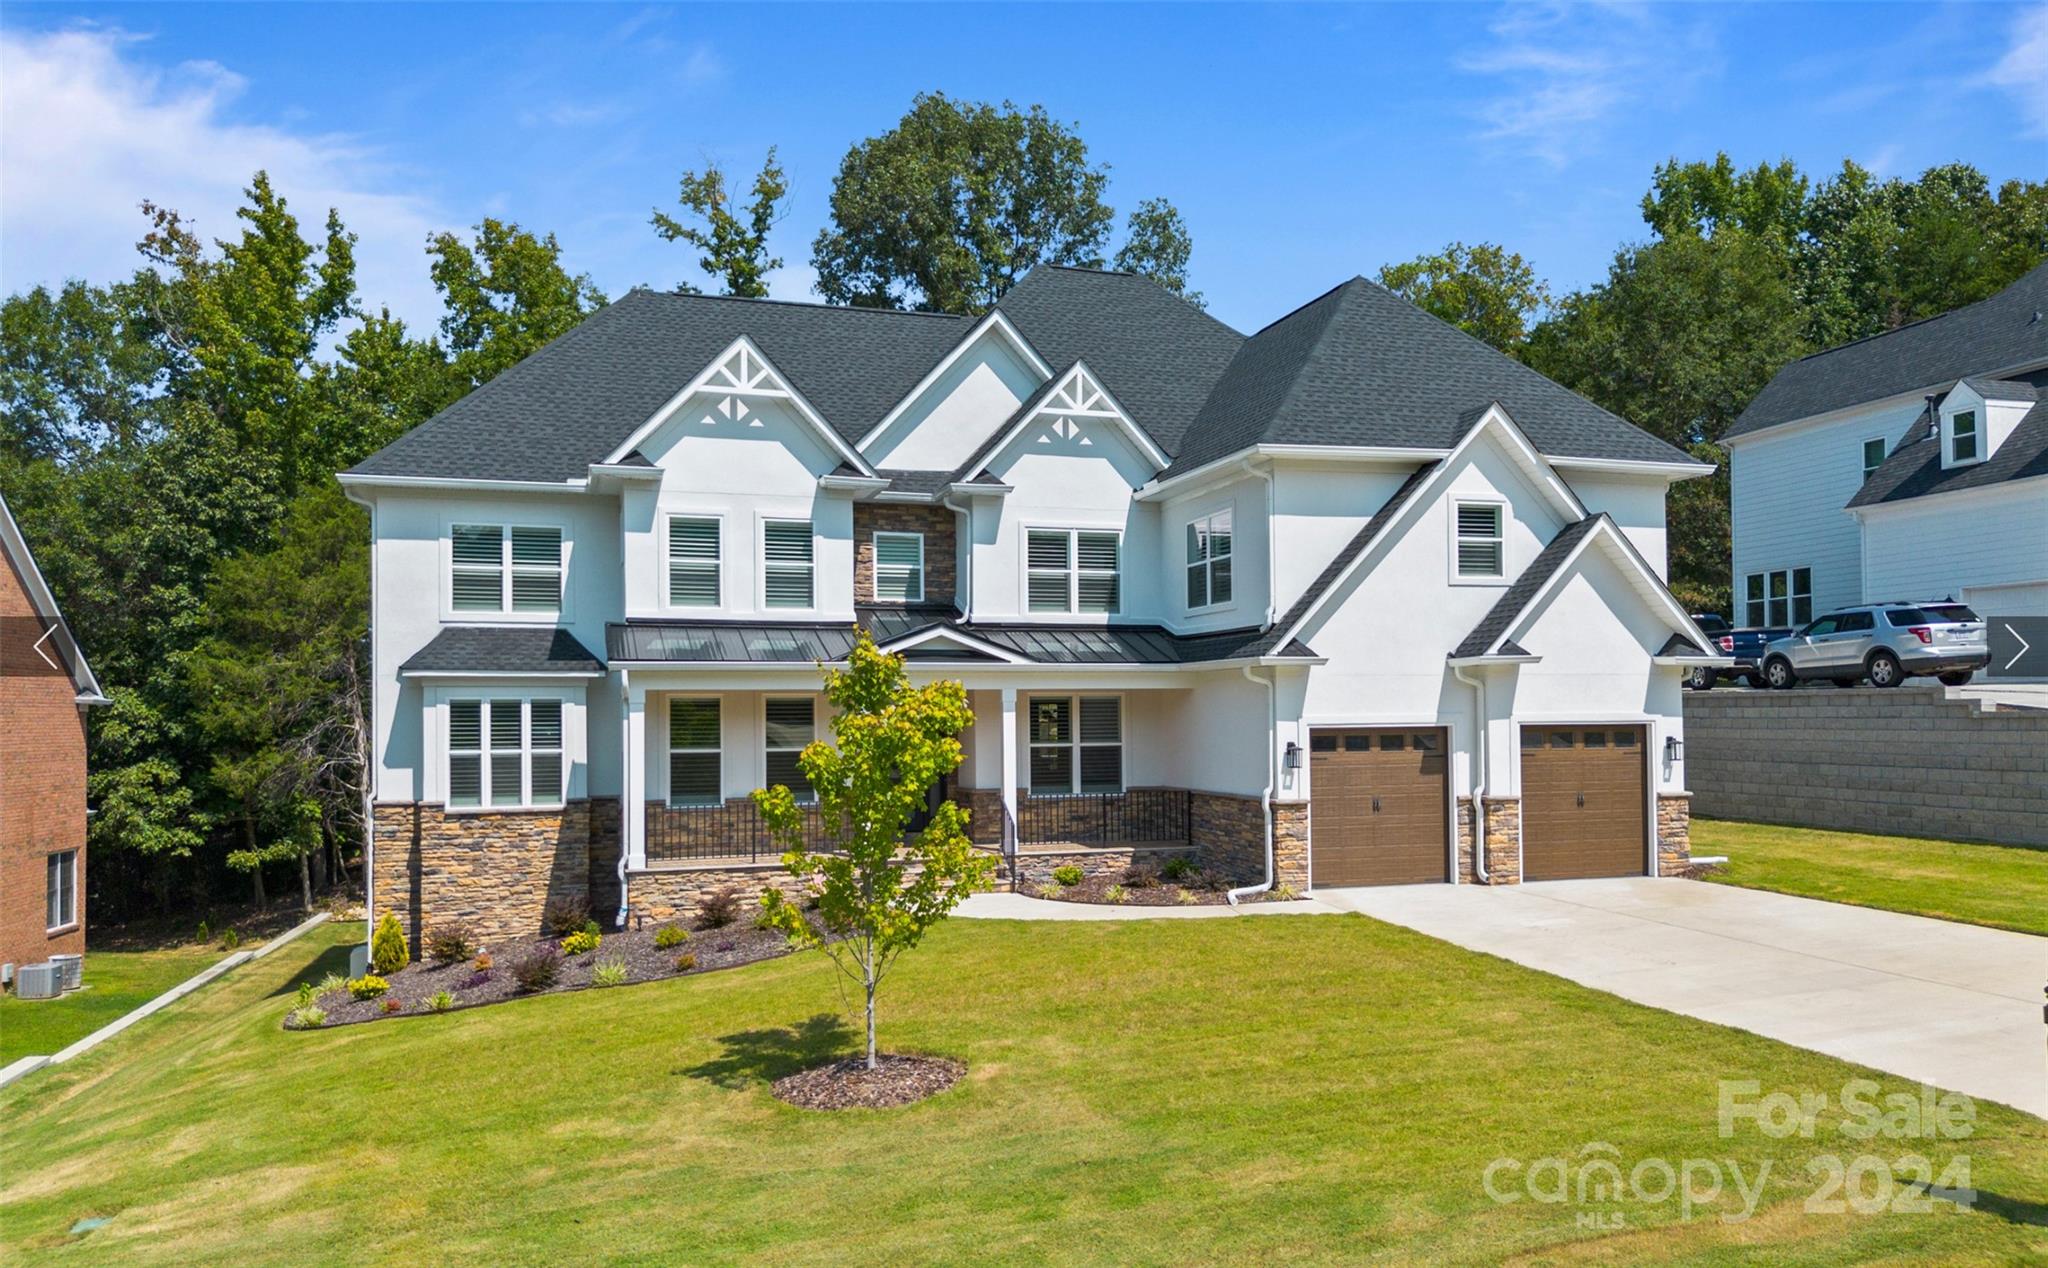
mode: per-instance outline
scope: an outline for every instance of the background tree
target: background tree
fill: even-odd
[[[912,688],[901,657],[882,653],[862,630],[845,668],[826,671],[823,692],[834,709],[834,745],[814,741],[801,752],[798,763],[813,790],[832,852],[814,853],[805,847],[805,813],[787,786],[758,790],[752,795],[772,833],[785,847],[784,864],[800,888],[817,890],[819,920],[834,939],[824,941],[806,918],[803,906],[772,887],[763,893],[764,918],[800,946],[818,946],[865,992],[866,1066],[877,1066],[875,996],[896,957],[913,946],[962,899],[989,884],[994,860],[972,848],[966,833],[967,813],[950,801],[941,803],[924,828],[906,842],[904,826],[926,807],[929,789],[964,759],[958,736],[973,720],[959,682],[939,682]]]
[[[475,227],[473,245],[445,231],[429,239],[430,275],[447,308],[439,328],[460,383],[473,389],[579,323],[607,300],[585,274],[570,275],[560,262],[560,247],[552,233],[541,238],[513,223],[487,218]]]
[[[1438,253],[1421,255],[1409,261],[1379,269],[1379,283],[1423,309],[1509,355],[1519,355],[1534,319],[1551,301],[1550,291],[1523,257],[1496,244],[1452,242]]]
[[[665,241],[684,241],[700,250],[699,265],[706,273],[722,280],[727,295],[757,298],[767,297],[766,274],[782,266],[783,260],[767,256],[766,237],[781,216],[779,207],[789,188],[772,145],[752,187],[752,199],[741,214],[732,207],[723,171],[708,161],[703,172],[686,171],[681,178],[678,201],[682,211],[702,224],[686,223],[655,209],[650,222]]]
[[[834,303],[967,314],[985,312],[1034,264],[1049,263],[1097,267],[1115,213],[1102,200],[1108,169],[1089,163],[1086,145],[1073,129],[1052,119],[1041,105],[1020,112],[1015,106],[956,101],[939,93],[920,94],[895,129],[852,146],[842,161],[830,199],[831,224],[813,242],[818,292]]]
[[[1192,253],[1192,239],[1180,214],[1170,202],[1162,198],[1142,200],[1127,219],[1126,241],[1114,258],[1115,269],[1151,277],[1167,289],[1199,307],[1206,307],[1201,293],[1187,289],[1187,272]]]

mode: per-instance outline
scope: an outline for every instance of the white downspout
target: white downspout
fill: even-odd
[[[1264,880],[1258,884],[1232,889],[1225,895],[1229,904],[1235,907],[1243,897],[1268,891],[1273,887],[1275,866],[1272,800],[1276,782],[1275,765],[1275,742],[1277,738],[1277,671],[1273,678],[1261,679],[1254,675],[1252,665],[1239,667],[1248,681],[1265,683],[1269,704],[1269,725],[1267,735],[1267,782],[1261,796],[1261,808],[1264,827]]]
[[[1451,670],[1456,679],[1473,688],[1476,694],[1476,752],[1472,794],[1474,813],[1473,837],[1474,845],[1474,870],[1476,882],[1491,884],[1486,861],[1485,826],[1486,739],[1488,727],[1484,679],[1468,677],[1465,667],[1454,665]]]
[[[971,623],[973,612],[973,598],[972,577],[974,553],[972,502],[965,507],[953,504],[950,490],[937,502],[941,507],[954,511],[965,531],[964,549],[956,542],[956,559],[961,560],[961,575],[956,585],[956,604]],[[963,593],[966,601],[959,601]]]
[[[626,928],[629,911],[627,871],[630,845],[630,831],[626,816],[631,812],[636,799],[632,797],[631,777],[633,764],[631,759],[630,670],[622,668],[620,672],[621,686],[621,731],[622,751],[621,780],[621,819],[619,827],[619,855],[617,874],[620,892],[615,928],[622,930]]]

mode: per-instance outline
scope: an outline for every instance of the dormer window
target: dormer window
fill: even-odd
[[[1952,415],[1949,420],[1947,465],[1954,466],[1980,461],[1982,457],[1982,440],[1979,429],[1979,416],[1976,410],[1963,410]]]

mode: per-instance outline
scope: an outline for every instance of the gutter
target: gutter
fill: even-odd
[[[1487,723],[1484,680],[1468,677],[1465,665],[1453,662],[1451,667],[1455,679],[1473,688],[1476,694],[1476,763],[1472,789],[1474,812],[1473,838],[1474,842],[1474,869],[1476,882],[1492,885],[1487,867],[1485,837],[1486,813],[1485,809],[1486,747]]]
[[[621,930],[626,929],[629,913],[628,888],[628,860],[630,832],[626,817],[630,810],[629,803],[636,800],[644,803],[644,798],[632,797],[632,757],[630,745],[630,670],[621,669],[621,738],[622,744],[620,849],[617,871],[620,894],[614,928]]]
[[[1242,672],[1248,681],[1263,682],[1267,689],[1269,708],[1269,725],[1267,733],[1267,781],[1261,795],[1261,806],[1264,829],[1264,880],[1258,884],[1231,889],[1226,895],[1227,902],[1235,909],[1242,897],[1269,891],[1273,887],[1275,867],[1272,799],[1276,783],[1274,746],[1277,736],[1277,676],[1263,680],[1254,676],[1251,666],[1242,666]]]
[[[962,560],[961,575],[956,582],[956,601],[963,592],[969,601],[964,605],[959,605],[963,611],[971,611],[974,597],[972,572],[975,549],[972,503],[965,507],[957,505],[951,500],[955,490],[961,488],[961,484],[951,484],[936,500],[939,506],[956,514],[956,557]],[[964,528],[965,552],[960,550],[958,540]]]

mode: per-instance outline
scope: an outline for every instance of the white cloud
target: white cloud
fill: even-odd
[[[2048,136],[2048,5],[2041,5],[2021,12],[2013,27],[2013,45],[1990,74],[1991,81],[2008,88],[2017,100],[2028,136]]]
[[[167,68],[145,62],[146,41],[116,29],[81,26],[49,32],[0,31],[0,290],[9,293],[76,277],[103,283],[132,273],[140,261],[133,248],[146,226],[137,207],[145,199],[180,211],[204,237],[233,237],[242,190],[257,170],[266,170],[311,239],[318,240],[329,206],[359,238],[356,249],[359,291],[371,305],[386,305],[417,328],[429,329],[440,311],[423,252],[427,234],[455,223],[428,198],[406,188],[401,175],[372,148],[342,134],[297,132],[274,124],[235,122],[228,111],[245,85],[241,77],[214,62],[190,62]]]
[[[1456,62],[1458,70],[1497,81],[1497,92],[1472,104],[1484,138],[1515,146],[1558,168],[1597,141],[1603,127],[1629,110],[1673,101],[1714,66],[1714,41],[1704,26],[1679,27],[1667,19],[1668,11],[1627,4],[1571,4],[1511,5],[1486,27],[1492,41]]]

